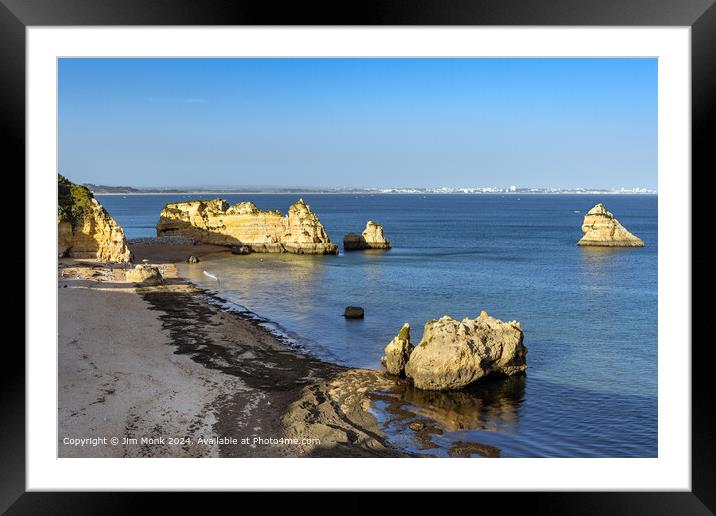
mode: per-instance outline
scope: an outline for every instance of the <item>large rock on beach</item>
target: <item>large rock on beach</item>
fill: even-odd
[[[253,252],[287,252],[299,254],[338,254],[338,247],[332,243],[318,217],[301,198],[289,208],[287,215],[275,211],[259,210],[253,202],[246,202],[230,205],[224,199],[211,199],[166,204],[162,211],[156,228],[157,236],[174,235],[188,236],[202,243],[227,246],[237,249],[244,247]]]
[[[131,258],[131,253],[127,245],[124,231],[94,197],[87,187],[75,184],[58,174],[58,256],[87,259],[113,263],[129,262]]]
[[[353,250],[376,249],[390,249],[392,244],[385,238],[382,225],[373,221],[368,221],[364,230],[360,235],[356,233],[349,233],[344,236],[343,242],[344,250],[348,251]]]
[[[126,280],[142,286],[150,286],[162,284],[163,280],[162,276],[158,268],[154,266],[145,264],[140,264],[135,266],[135,268],[127,270],[126,275]]]
[[[397,335],[390,342],[386,347],[381,362],[386,369],[388,373],[399,376],[403,376],[405,367],[413,350],[410,340],[410,325],[406,322]]]
[[[523,344],[523,333],[520,325],[517,321],[504,322],[490,316],[484,311],[476,318],[459,321],[447,316],[426,322],[422,339],[412,352],[405,368],[405,375],[411,379],[417,388],[429,390],[449,390],[460,389],[489,375],[509,376],[526,371],[526,348]]]
[[[583,246],[629,247],[644,247],[644,242],[624,228],[614,216],[603,204],[599,203],[589,210],[585,216],[582,226],[584,236],[578,241],[578,245]]]

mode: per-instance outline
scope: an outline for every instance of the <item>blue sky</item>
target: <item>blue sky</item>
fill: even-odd
[[[466,186],[637,187],[657,188],[657,59],[92,59],[66,58],[59,61],[59,171],[75,182],[135,186],[249,186],[396,187]]]

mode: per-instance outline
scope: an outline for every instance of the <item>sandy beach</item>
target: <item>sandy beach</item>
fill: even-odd
[[[59,324],[59,370],[58,457],[285,457],[306,456],[357,457],[404,456],[389,445],[369,409],[371,391],[393,387],[396,381],[379,371],[347,369],[295,352],[251,318],[219,309],[217,298],[177,277],[173,263],[191,254],[199,255],[226,250],[212,246],[163,246],[144,243],[132,247],[136,262],[145,259],[159,266],[166,281],[159,286],[139,287],[124,280],[126,267],[66,259],[60,260],[58,271]]]

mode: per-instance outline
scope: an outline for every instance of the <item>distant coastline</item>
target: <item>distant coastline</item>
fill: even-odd
[[[658,191],[647,189],[626,189],[622,190],[600,189],[528,189],[506,190],[483,190],[477,189],[466,191],[462,189],[321,189],[265,189],[257,190],[205,189],[172,189],[166,190],[149,188],[145,189],[114,187],[107,189],[85,184],[95,195],[109,196],[114,195],[258,195],[300,195],[304,194],[365,195],[657,195]]]

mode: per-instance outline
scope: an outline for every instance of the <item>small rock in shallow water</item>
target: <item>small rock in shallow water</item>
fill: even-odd
[[[199,263],[200,260],[199,260],[196,256],[192,255],[188,257],[186,261],[187,263],[192,264]]]
[[[425,425],[421,422],[416,421],[416,422],[411,423],[409,426],[410,429],[414,431],[420,431],[424,429],[425,427]]]
[[[240,246],[232,246],[231,249],[232,254],[245,255],[246,255],[251,253],[251,247],[247,245],[242,245]]]
[[[364,318],[364,309],[361,307],[350,306],[345,308],[344,317],[353,319]]]

